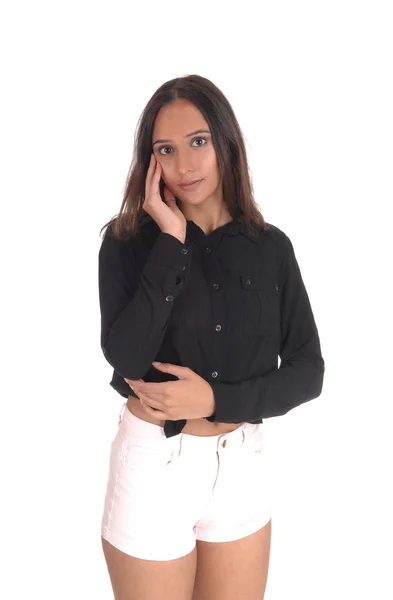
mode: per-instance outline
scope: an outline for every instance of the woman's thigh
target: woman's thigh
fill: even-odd
[[[106,540],[101,537],[103,550],[115,600],[156,600],[160,598],[169,598],[173,600],[191,600],[192,596],[195,577],[197,552],[196,547],[184,557],[167,561],[154,561],[135,558],[117,549]]]
[[[217,600],[238,600],[242,598],[249,600],[263,600],[267,583],[270,555],[272,522],[270,519],[266,525],[250,535],[231,542],[222,542],[214,543],[197,540],[197,569],[192,600],[205,600],[213,598]]]

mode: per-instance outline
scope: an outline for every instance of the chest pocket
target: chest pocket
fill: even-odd
[[[242,314],[242,332],[247,335],[256,333],[269,334],[279,333],[280,329],[280,306],[279,304],[280,292],[278,285],[271,277],[269,278],[260,273],[254,272],[246,272],[241,274]]]

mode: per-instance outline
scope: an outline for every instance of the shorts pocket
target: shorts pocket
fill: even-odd
[[[161,469],[165,469],[171,465],[176,459],[179,453],[180,447],[180,435],[173,438],[166,438],[150,443],[147,441],[143,441],[125,438],[124,441],[124,449],[122,462],[125,467],[138,471],[149,472]]]

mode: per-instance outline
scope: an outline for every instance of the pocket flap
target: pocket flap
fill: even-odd
[[[241,274],[241,285],[244,290],[262,290],[268,292],[273,292],[277,291],[274,282],[267,279],[261,273],[253,272],[245,272]]]

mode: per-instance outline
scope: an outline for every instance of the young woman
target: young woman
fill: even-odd
[[[134,147],[134,157],[119,214],[108,223],[99,253],[99,286],[101,317],[101,346],[106,359],[113,368],[112,387],[126,399],[119,414],[119,427],[111,447],[109,473],[101,529],[103,550],[116,600],[199,600],[210,598],[217,600],[262,600],[266,588],[271,542],[271,510],[263,435],[263,418],[281,415],[321,394],[324,372],[319,337],[309,300],[290,239],[281,229],[265,222],[254,199],[242,134],[229,102],[212,82],[195,74],[166,82],[153,94],[141,117]]]

